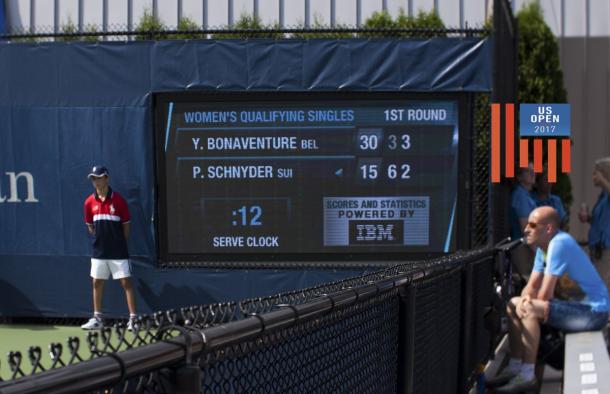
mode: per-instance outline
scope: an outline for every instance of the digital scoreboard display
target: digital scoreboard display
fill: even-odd
[[[400,255],[411,252],[449,252],[454,251],[458,187],[459,99],[416,99],[359,95],[355,98],[320,94],[270,96],[228,95],[208,95],[176,94],[156,95],[157,166],[160,255],[164,259],[177,259],[196,256],[201,259],[230,258],[236,260],[250,256],[341,256],[351,258]]]

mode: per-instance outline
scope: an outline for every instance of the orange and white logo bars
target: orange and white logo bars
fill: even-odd
[[[554,184],[557,180],[557,141],[561,142],[561,173],[569,173],[571,169],[570,157],[571,153],[569,125],[570,121],[569,104],[521,104],[520,111],[519,167],[527,167],[529,162],[529,142],[533,139],[533,155],[534,173],[543,173],[543,144],[545,139],[547,146],[547,157],[548,181]],[[494,102],[491,106],[491,183],[499,183],[501,179],[502,144],[501,137],[501,112],[502,104]],[[504,159],[505,177],[512,179],[515,175],[515,126],[514,104],[508,103],[504,105]]]

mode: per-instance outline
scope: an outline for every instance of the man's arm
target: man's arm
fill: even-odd
[[[560,277],[553,275],[544,275],[541,287],[536,298],[540,300],[548,301],[553,298],[554,291],[557,283]]]
[[[129,222],[121,224],[123,225],[123,230],[126,241],[127,240],[129,239],[130,231],[130,224]]]
[[[533,299],[538,298],[538,294],[542,284],[543,280],[544,274],[540,272],[532,272],[532,273],[528,281],[526,286],[522,289],[521,296],[524,298],[528,298]]]
[[[94,235],[94,225],[89,223],[86,223],[87,227],[88,230],[91,235]]]
[[[538,298],[541,289],[540,288],[543,282],[544,274],[540,272],[532,272],[527,284],[522,291],[520,301],[517,306],[517,317],[522,318],[528,314],[527,308],[532,304],[531,300]]]

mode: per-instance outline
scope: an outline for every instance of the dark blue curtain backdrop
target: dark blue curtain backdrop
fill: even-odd
[[[83,201],[92,190],[86,176],[93,163],[104,163],[110,170],[112,186],[128,200],[132,218],[132,235],[129,246],[133,259],[139,311],[143,313],[187,305],[229,301],[281,292],[358,274],[356,270],[161,270],[156,268],[154,229],[154,161],[151,93],[167,91],[391,91],[471,92],[491,90],[491,46],[488,40],[462,38],[419,40],[285,40],[171,41],[149,42],[0,44],[0,314],[16,316],[86,316],[92,311],[89,272],[89,242],[83,219]],[[120,317],[128,313],[119,284],[109,282],[105,297],[105,313]]]

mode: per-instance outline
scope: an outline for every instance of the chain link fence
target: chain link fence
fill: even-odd
[[[51,26],[37,26],[35,30],[19,28],[12,28],[4,34],[0,35],[0,40],[6,40],[14,42],[55,42],[78,41],[88,42],[107,41],[207,39],[252,39],[256,38],[277,39],[317,39],[378,38],[397,38],[401,39],[416,38],[424,39],[436,37],[480,37],[490,35],[490,30],[484,27],[466,28],[403,28],[387,27],[368,28],[343,25],[339,27],[322,26],[310,27],[297,26],[254,28],[242,28],[222,26],[203,28],[192,26],[187,29],[174,26],[155,25],[151,28],[129,29],[128,25],[110,25],[105,29],[100,26],[90,25],[80,31],[73,27],[57,31]]]
[[[493,287],[494,250],[489,248],[436,259],[403,264],[364,275],[293,292],[233,303],[193,306],[140,317],[136,332],[128,332],[122,322],[98,332],[90,332],[84,345],[76,338],[69,338],[65,347],[58,343],[49,345],[52,367],[43,367],[44,352],[39,348],[30,348],[27,359],[17,352],[10,352],[11,379],[0,383],[0,393],[73,392],[153,393],[176,392],[230,393],[235,392],[273,393],[294,392],[395,392],[399,389],[417,393],[436,393],[459,392],[473,384],[475,367],[486,359],[493,342],[483,328],[485,307],[489,306]]]
[[[474,103],[473,117],[474,117],[472,157],[473,164],[472,187],[472,225],[473,229],[472,238],[472,247],[481,247],[491,242],[490,235],[490,216],[491,212],[490,201],[491,197],[490,188],[490,174],[489,170],[490,156],[490,131],[491,127],[490,104],[490,95],[485,93],[474,94]]]

